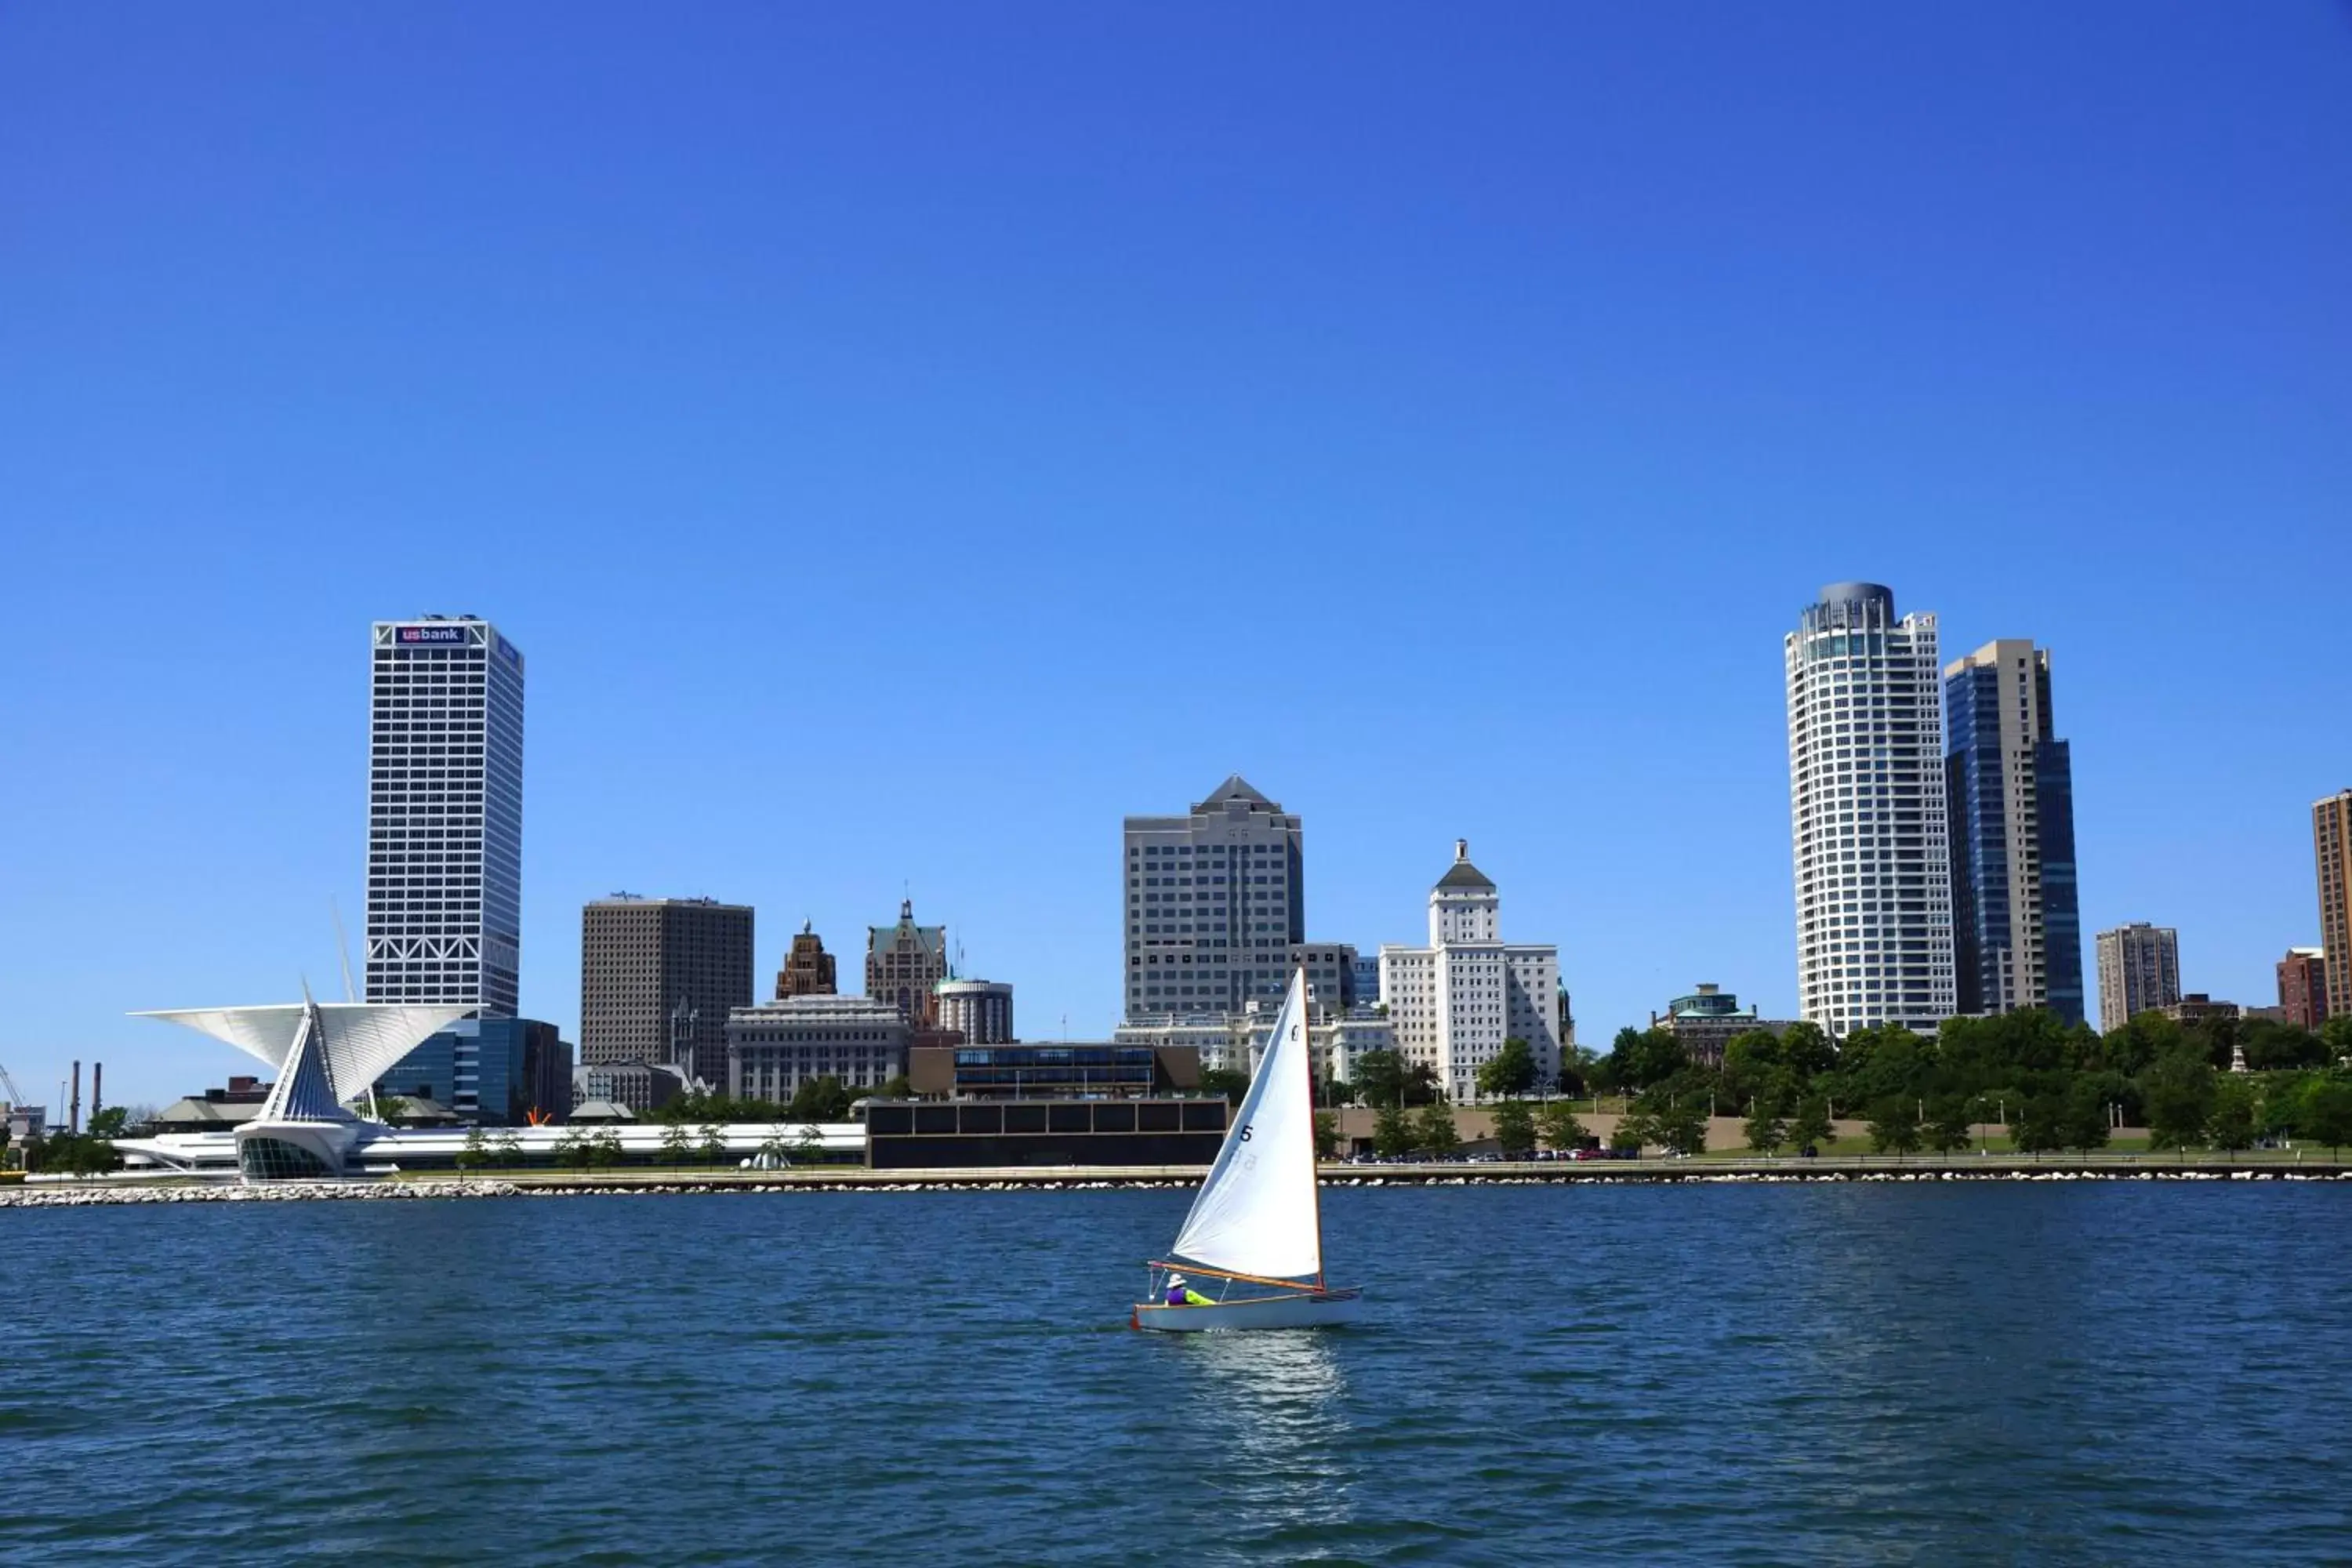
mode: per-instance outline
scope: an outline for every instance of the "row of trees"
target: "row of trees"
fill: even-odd
[[[847,1121],[856,1100],[867,1097],[889,1100],[911,1098],[912,1089],[905,1075],[898,1075],[871,1091],[854,1091],[837,1077],[827,1075],[803,1082],[789,1101],[780,1102],[714,1093],[688,1093],[649,1113],[651,1121],[667,1124],[791,1122],[838,1122]]]
[[[1864,1118],[1874,1148],[1892,1152],[1965,1148],[1977,1123],[2000,1122],[2021,1152],[2103,1148],[2115,1124],[2147,1125],[2158,1149],[2242,1148],[2262,1138],[2302,1137],[2335,1147],[2352,1142],[2352,1080],[2342,1063],[2352,1055],[2352,1018],[2332,1021],[2318,1034],[2263,1021],[2216,1020],[2188,1026],[2152,1012],[2103,1036],[2084,1026],[2066,1026],[2046,1012],[1948,1020],[1931,1037],[1888,1025],[1834,1040],[1814,1026],[1799,1023],[1779,1037],[1760,1029],[1730,1040],[1719,1066],[1692,1062],[1677,1037],[1663,1029],[1621,1031],[1609,1056],[1590,1065],[1592,1086],[1631,1095],[1631,1116],[1619,1136],[1693,1152],[1702,1144],[1706,1115],[1718,1110],[1745,1114],[1748,1146],[1763,1152],[1826,1142],[1833,1115]],[[2225,1071],[2242,1050],[2250,1073]]]

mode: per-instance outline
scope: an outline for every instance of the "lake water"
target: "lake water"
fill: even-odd
[[[1752,1563],[2345,1562],[2352,1553],[2340,1404],[2352,1386],[2352,1191],[2321,1184],[2038,1184],[1339,1189],[1324,1200],[1334,1279],[1371,1288],[1364,1323],[1325,1333],[1166,1338],[1129,1331],[1125,1306],[1189,1203],[1187,1192],[790,1194],[18,1210],[0,1213],[12,1283],[0,1415],[0,1557],[11,1563],[1081,1563],[1703,1562]]]

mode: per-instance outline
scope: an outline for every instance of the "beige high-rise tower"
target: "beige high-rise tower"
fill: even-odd
[[[2332,1016],[2352,1010],[2352,788],[2313,804],[2313,828],[2327,1014]]]
[[[2177,930],[2138,922],[2100,932],[2095,939],[2099,996],[2099,1025],[2102,1034],[2117,1029],[2140,1013],[2172,1005],[2181,1000]]]

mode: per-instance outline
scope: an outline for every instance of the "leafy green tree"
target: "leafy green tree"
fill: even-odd
[[[2105,1148],[2109,1141],[2109,1102],[2096,1083],[2079,1079],[2073,1084],[2063,1099],[2062,1134],[2064,1146],[2086,1152]]]
[[[2341,1063],[2352,1058],[2352,1009],[2326,1018],[2319,1031],[2326,1059],[2330,1063]]]
[[[1353,1080],[1366,1105],[1376,1107],[1402,1105],[1405,1076],[1404,1063],[1398,1053],[1388,1049],[1365,1052],[1356,1062],[1352,1075]]]
[[[2215,1105],[2215,1076],[2211,1066],[2200,1050],[2178,1045],[2148,1066],[2139,1077],[2152,1148],[2158,1150],[2186,1150],[2201,1144]]]
[[[1601,1075],[1609,1087],[1635,1092],[1670,1079],[1690,1066],[1686,1049],[1673,1031],[1659,1026],[1638,1032],[1629,1026],[1621,1030],[1613,1041],[1612,1053],[1601,1065]]]
[[[1433,1102],[1422,1108],[1415,1121],[1415,1141],[1420,1148],[1434,1157],[1444,1158],[1456,1152],[1461,1142],[1451,1106]]]
[[[28,1142],[24,1153],[27,1172],[75,1174],[98,1174],[121,1167],[121,1157],[110,1141],[82,1134],[53,1131],[36,1142]]]
[[[664,1128],[660,1138],[663,1163],[673,1167],[684,1164],[693,1138],[683,1120],[669,1121]]]
[[[1405,1103],[1410,1106],[1424,1106],[1444,1100],[1447,1098],[1434,1068],[1425,1062],[1410,1064],[1406,1070],[1402,1090]]]
[[[1396,1158],[1410,1152],[1414,1145],[1414,1135],[1403,1110],[1393,1102],[1380,1106],[1376,1112],[1373,1142],[1375,1152],[1385,1158]]]
[[[1776,1153],[1788,1141],[1787,1122],[1777,1113],[1771,1102],[1759,1099],[1743,1126],[1746,1146],[1758,1154],[1769,1157]]]
[[[1695,1155],[1705,1151],[1708,1121],[1706,1107],[1696,1095],[1670,1095],[1664,1103],[1649,1111],[1657,1142],[1676,1154]]]
[[[479,1125],[469,1129],[454,1161],[459,1169],[470,1172],[481,1170],[488,1162],[489,1152],[486,1136]]]
[[[1502,1101],[1493,1112],[1493,1130],[1499,1150],[1507,1158],[1523,1158],[1536,1147],[1538,1137],[1535,1118],[1527,1101],[1514,1099]]]
[[[117,1106],[93,1111],[85,1127],[89,1136],[100,1139],[110,1140],[122,1134],[128,1116],[127,1108]]]
[[[1922,1142],[1922,1131],[1915,1101],[1896,1094],[1879,1100],[1872,1109],[1867,1129],[1874,1151],[1883,1153],[1891,1152],[1902,1155],[1916,1152]]]
[[[1636,1102],[1635,1106],[1621,1116],[1610,1139],[1610,1147],[1613,1150],[1640,1150],[1652,1146],[1663,1146],[1664,1139],[1654,1115]]]
[[[1535,1120],[1544,1142],[1556,1151],[1570,1151],[1583,1147],[1590,1135],[1570,1104],[1565,1100],[1552,1100],[1541,1104],[1535,1112]]]
[[[699,1145],[701,1155],[706,1162],[714,1165],[723,1163],[728,1153],[727,1141],[722,1128],[715,1123],[706,1123],[699,1129]]]
[[[1780,1062],[1790,1073],[1795,1081],[1801,1084],[1819,1075],[1833,1070],[1838,1063],[1836,1047],[1824,1030],[1811,1022],[1797,1022],[1783,1033],[1780,1041]]]
[[[1516,1037],[1507,1038],[1495,1057],[1478,1068],[1475,1080],[1477,1092],[1485,1099],[1522,1095],[1532,1089],[1537,1082],[1538,1066],[1527,1040]]]
[[[2336,1078],[2315,1078],[2311,1081],[2303,1097],[2300,1118],[2302,1134],[2330,1148],[2331,1158],[2336,1157],[2345,1144],[2352,1142],[2352,1083]]]
[[[584,1129],[568,1128],[556,1140],[553,1152],[559,1164],[574,1165],[584,1169],[588,1162],[587,1155],[588,1135]]]
[[[2019,1152],[2037,1154],[2057,1151],[2066,1146],[2065,1100],[2056,1093],[2044,1092],[2029,1096],[2020,1102],[2011,1121],[2011,1133],[2013,1145]]]
[[[2314,1068],[2326,1065],[2327,1050],[2321,1035],[2298,1026],[2263,1018],[2241,1021],[2240,1037],[2248,1068],[2255,1072]]]
[[[1313,1133],[1317,1159],[1328,1160],[1336,1158],[1339,1152],[1339,1127],[1337,1116],[1330,1111],[1316,1111],[1313,1116]]]
[[[513,1169],[522,1163],[522,1148],[520,1135],[510,1130],[499,1131],[490,1141],[491,1152],[498,1168]]]
[[[1927,1147],[1939,1153],[1948,1155],[1966,1149],[1973,1137],[1973,1122],[1967,1099],[1958,1095],[1949,1095],[1929,1101],[1922,1135]]]
[[[2315,1078],[2307,1074],[2284,1073],[2270,1075],[2262,1085],[2256,1117],[2258,1137],[2273,1140],[2285,1140],[2299,1135],[2304,1098]]]
[[[1789,1142],[1795,1147],[1824,1150],[1834,1141],[1834,1131],[1825,1100],[1819,1098],[1809,1098],[1801,1103],[1788,1128]]]
[[[617,1165],[623,1158],[623,1147],[616,1130],[609,1128],[598,1130],[588,1141],[591,1162],[599,1167]]]
[[[2210,1143],[2231,1154],[2251,1145],[2253,1138],[2255,1122],[2255,1096],[2252,1086],[2242,1078],[2231,1077],[2217,1084],[2204,1135]]]
[[[793,1146],[793,1155],[803,1163],[820,1163],[825,1158],[826,1152],[822,1133],[817,1126],[809,1123],[801,1128]]]
[[[1597,1057],[1591,1049],[1580,1047],[1570,1047],[1564,1049],[1557,1089],[1560,1094],[1572,1097],[1581,1096],[1588,1091]]]
[[[846,1088],[836,1076],[827,1075],[803,1082],[786,1110],[786,1119],[804,1121],[838,1123],[847,1120],[853,1098]]]
[[[885,1100],[908,1100],[914,1098],[911,1083],[905,1073],[894,1074],[874,1091],[874,1098]],[[742,1120],[757,1120],[750,1117]]]
[[[1223,1096],[1231,1105],[1238,1105],[1247,1093],[1251,1079],[1247,1072],[1230,1068],[1217,1068],[1203,1069],[1201,1075],[1201,1089],[1204,1093]]]

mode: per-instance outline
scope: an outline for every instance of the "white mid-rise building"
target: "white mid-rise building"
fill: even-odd
[[[731,1009],[726,1026],[727,1093],[735,1098],[788,1101],[803,1085],[830,1076],[853,1091],[876,1089],[907,1071],[912,1028],[894,1000],[810,994]]]
[[[1915,612],[1897,620],[1891,589],[1872,583],[1830,584],[1784,639],[1801,1016],[1837,1035],[1891,1022],[1929,1034],[1958,1010],[1945,754],[1936,616]]]
[[[1455,861],[1432,890],[1429,904],[1429,946],[1409,947],[1383,944],[1380,951],[1380,994],[1394,1035],[1394,1047],[1409,1065],[1427,1065],[1436,1073],[1441,1089],[1457,1102],[1476,1098],[1476,1072],[1511,1038],[1524,1039],[1534,1056],[1539,1082],[1557,1081],[1562,1056],[1563,1026],[1558,948],[1551,944],[1506,944],[1499,936],[1499,899],[1495,884],[1467,860],[1466,841],[1457,841]]]

